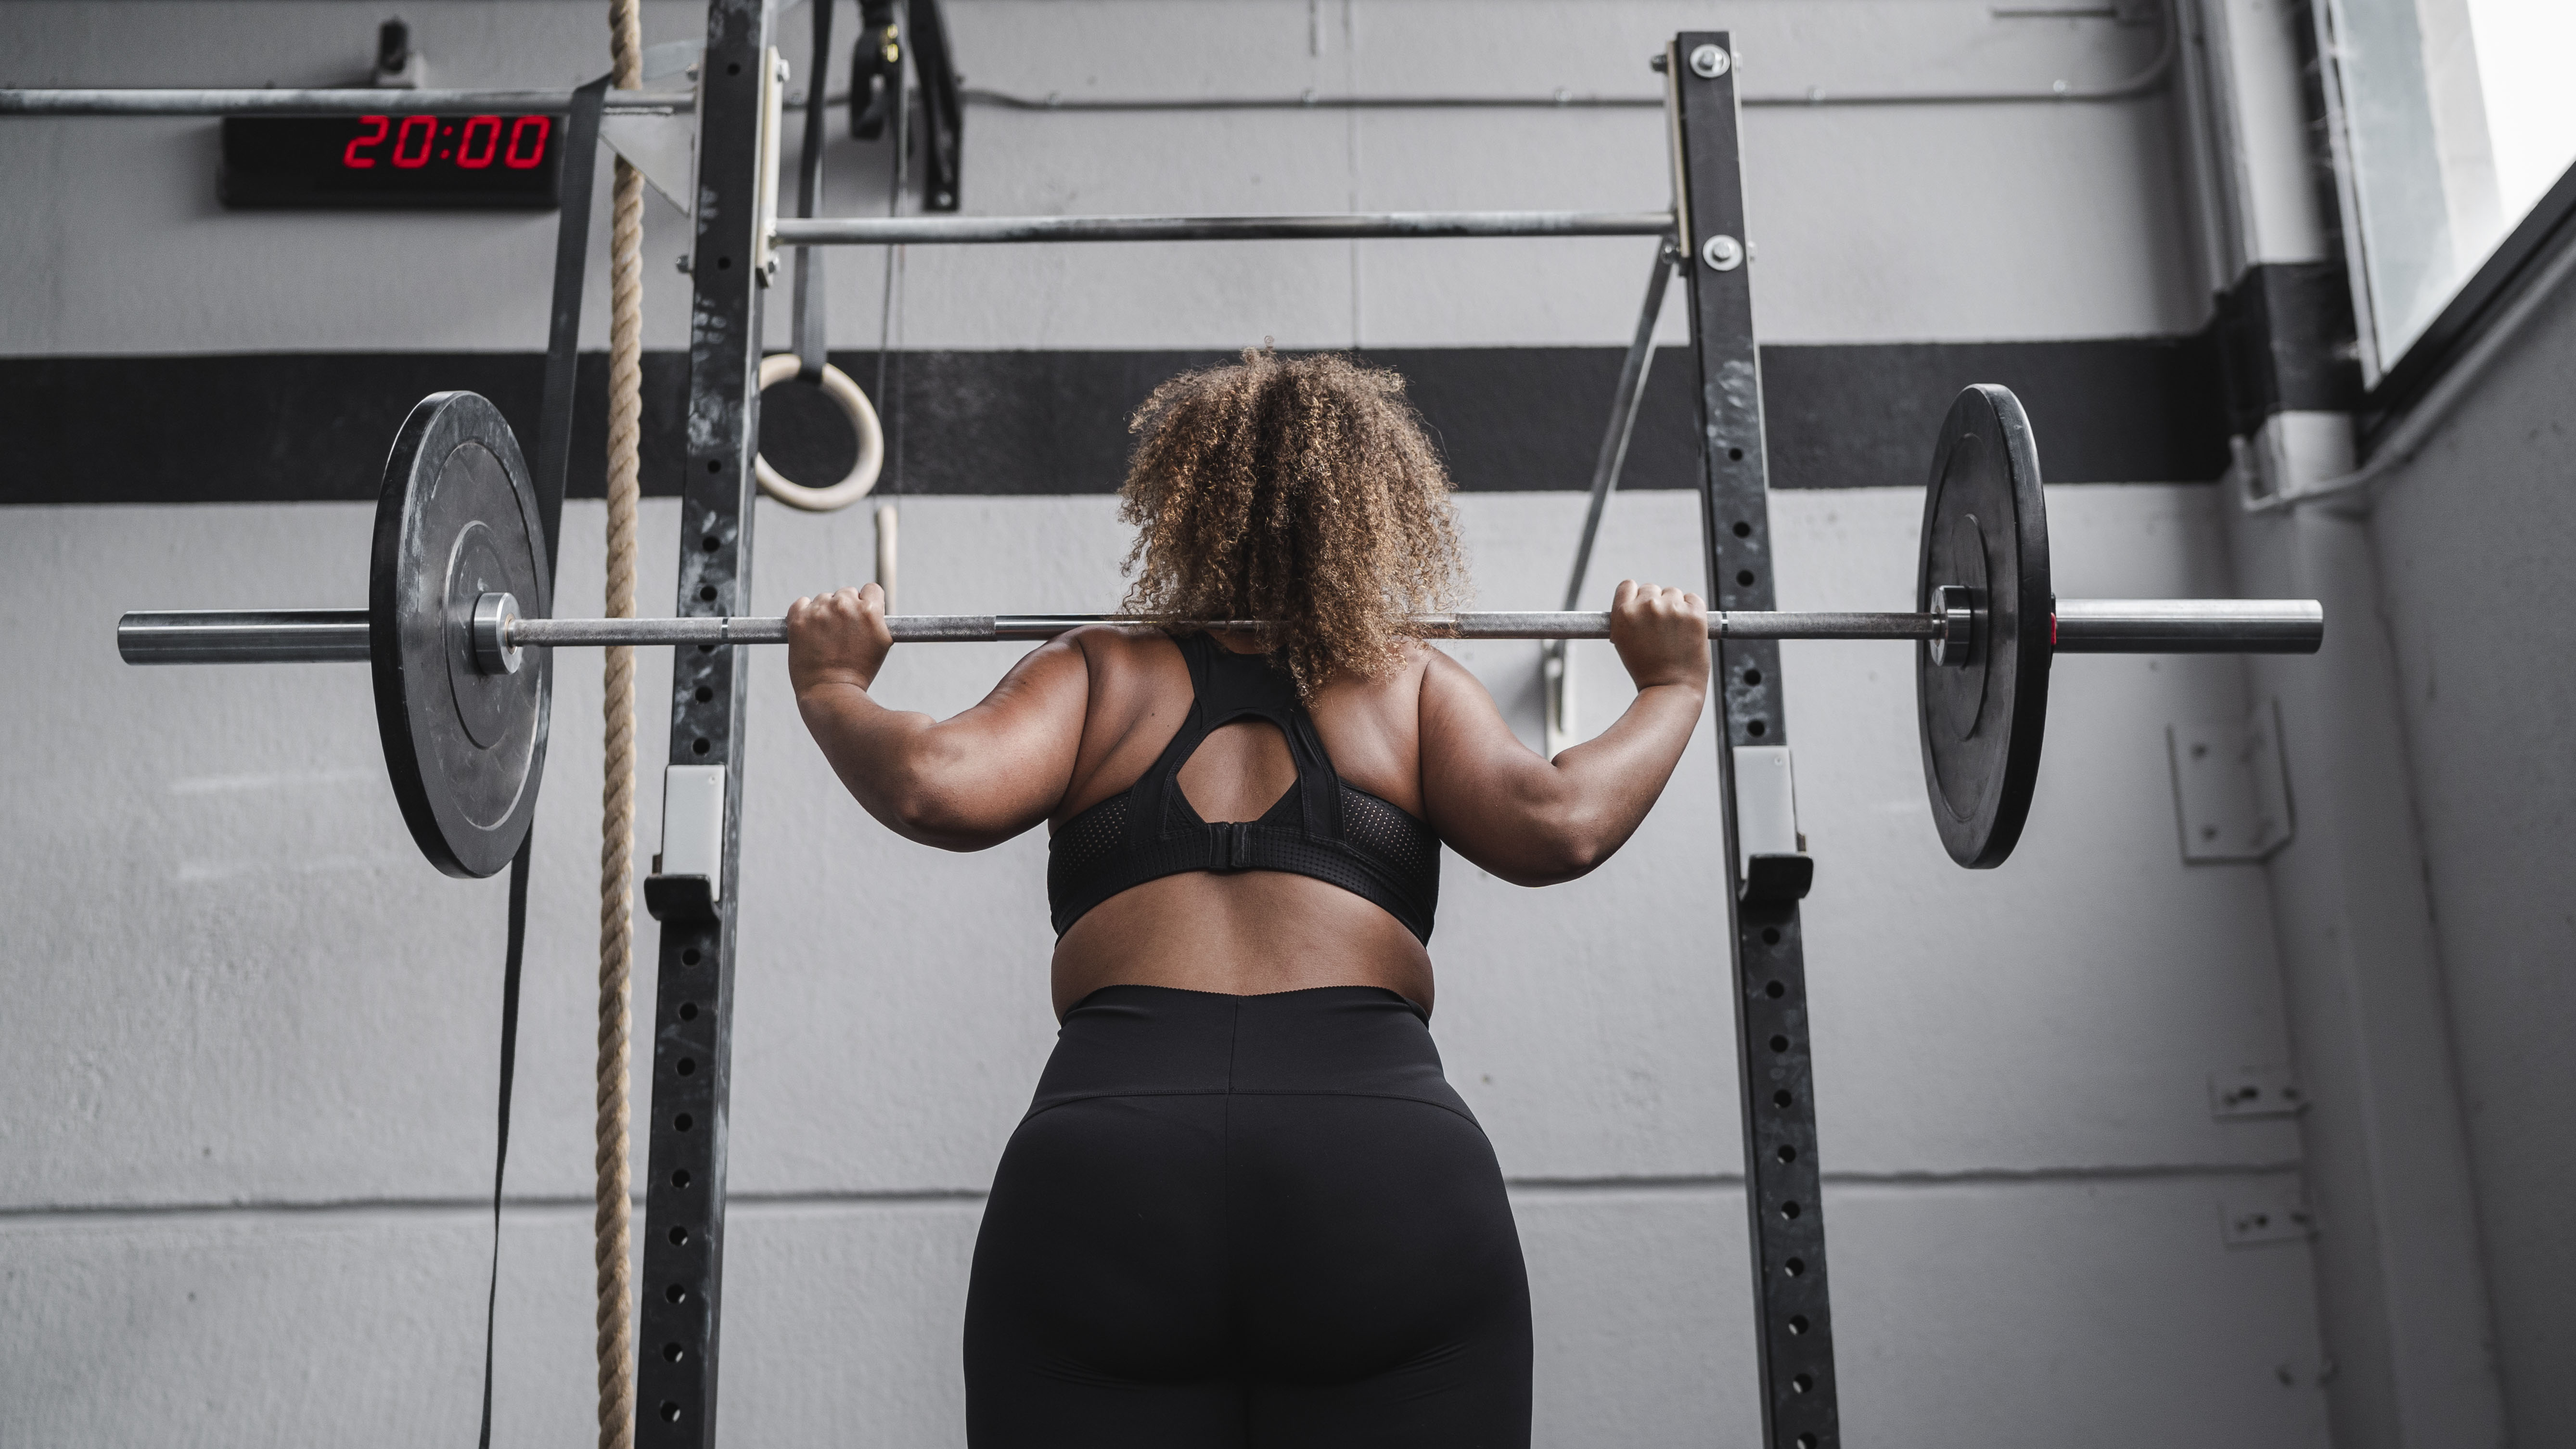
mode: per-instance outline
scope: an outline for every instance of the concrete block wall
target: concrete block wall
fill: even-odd
[[[454,1442],[474,1432],[503,888],[441,879],[415,859],[381,779],[364,672],[338,667],[140,672],[115,663],[106,633],[124,607],[329,604],[362,597],[367,510],[347,504],[15,508],[0,525],[0,623],[31,642],[20,748],[0,754],[11,1076],[0,1088],[0,1443]],[[2275,923],[2259,869],[2180,864],[2164,727],[2249,706],[2246,673],[2227,660],[2069,659],[2057,671],[2048,758],[2023,851],[2000,872],[1955,871],[1926,820],[1903,652],[1813,643],[1786,652],[1805,827],[1821,864],[1806,918],[1846,1419],[1855,1445],[2323,1445],[2323,1361],[2306,1245],[2224,1246],[2222,1211],[2300,1195],[2298,1136],[2287,1122],[2213,1120],[2209,1074],[2287,1061]],[[895,843],[846,799],[800,733],[774,652],[752,666],[722,1431],[731,1440],[959,1443],[958,1320],[981,1191],[1048,1049],[1041,840],[953,857]],[[1713,770],[1705,737],[1636,841],[1587,881],[1526,893],[1450,863],[1437,1037],[1512,1179],[1539,1312],[1539,1435],[1545,1444],[1752,1443],[1756,1428]],[[2170,100],[2112,105],[1751,111],[1745,126],[1762,328],[1771,340],[1885,342],[2173,335],[2202,322],[2175,174]],[[951,16],[969,82],[1043,94],[1652,91],[1643,57],[1681,26],[1734,26],[1759,87],[2086,83],[2134,73],[2154,37],[2080,21],[2009,24],[1950,0],[1580,6],[1393,1],[1040,5],[959,0]],[[212,207],[210,123],[78,121],[0,126],[0,166],[46,200],[0,217],[21,273],[0,285],[0,351],[14,355],[537,346],[553,227],[543,219],[224,215]],[[1642,241],[911,251],[898,340],[912,347],[1077,348],[1618,343],[1631,325]],[[1055,116],[975,109],[966,204],[974,211],[1660,205],[1668,182],[1652,111]],[[582,1437],[590,1412],[587,1216],[598,691],[593,661],[564,661],[539,841],[502,1274],[497,1432],[506,1443]],[[377,12],[352,5],[63,2],[0,11],[11,83],[333,81],[363,61]],[[902,503],[906,609],[1085,610],[1114,598],[1123,540],[1107,497],[914,497]],[[2107,596],[2226,592],[2233,584],[2215,489],[2148,477],[2051,493],[2060,589]],[[1876,481],[1774,497],[1782,607],[1901,607],[1910,594],[1920,489]],[[594,5],[406,5],[441,84],[562,85],[601,63]],[[1552,605],[1582,510],[1567,491],[1461,498],[1482,605]],[[763,506],[755,604],[868,575],[874,536],[865,516],[792,517]],[[1697,579],[1696,507],[1685,492],[1617,498],[1591,577]],[[1005,645],[898,652],[888,696],[942,712],[969,704],[1013,657]],[[832,258],[835,339],[873,339],[879,321],[876,253]],[[1535,741],[1535,646],[1459,648]],[[562,607],[598,599],[597,504],[568,509]],[[645,610],[665,611],[676,511],[647,505]],[[1579,650],[1583,717],[1606,722],[1624,696],[1606,648]],[[681,286],[652,266],[648,342],[682,341]],[[836,196],[883,185],[871,155],[845,147]],[[667,663],[646,654],[639,689],[649,752]],[[689,38],[694,6],[651,6],[648,41]],[[652,202],[647,261],[682,249],[677,219]]]

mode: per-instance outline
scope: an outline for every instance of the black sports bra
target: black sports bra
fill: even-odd
[[[1073,816],[1050,840],[1048,891],[1054,928],[1060,936],[1093,907],[1121,892],[1162,876],[1193,871],[1269,870],[1304,875],[1342,887],[1384,908],[1427,945],[1437,904],[1440,840],[1431,826],[1388,801],[1340,780],[1288,675],[1260,655],[1236,654],[1195,633],[1177,639],[1195,690],[1191,709],[1162,755],[1133,786]],[[1280,728],[1297,769],[1297,783],[1255,821],[1208,823],[1201,818],[1177,784],[1177,775],[1209,732],[1247,716],[1266,720]]]

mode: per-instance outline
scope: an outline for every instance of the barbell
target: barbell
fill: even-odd
[[[531,821],[547,743],[552,648],[582,646],[727,646],[785,643],[787,621],[778,617],[552,618],[535,489],[515,437],[495,406],[472,392],[429,396],[406,418],[387,460],[374,528],[367,609],[129,612],[118,622],[118,652],[130,664],[350,661],[371,665],[381,741],[406,824],[430,862],[453,876],[486,877],[509,863]],[[2002,386],[1967,388],[1946,416],[1935,453],[1919,552],[1914,612],[1711,611],[1711,640],[1890,640],[1916,643],[1918,715],[1928,793],[1946,849],[1972,869],[1999,865],[2019,838],[2036,781],[2050,661],[2058,653],[2314,653],[2323,643],[2322,609],[2305,600],[2059,600],[2052,594],[2044,503],[2031,428],[2016,398]],[[897,642],[1039,641],[1094,623],[1178,623],[1123,615],[897,615],[887,621]],[[1606,612],[1483,612],[1417,616],[1411,623],[1426,636],[1462,639],[1604,639]],[[1193,627],[1257,631],[1258,621],[1190,621]]]

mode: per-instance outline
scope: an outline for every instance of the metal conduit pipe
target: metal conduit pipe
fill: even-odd
[[[1560,87],[1548,93],[1515,95],[1325,95],[1310,91],[1294,95],[1181,97],[1067,97],[1057,93],[1033,96],[992,88],[966,87],[958,93],[965,103],[1022,112],[1177,112],[1337,110],[1662,109],[1661,94],[1609,95]],[[2075,86],[2060,78],[2044,86],[1983,89],[1892,91],[1842,90],[1817,84],[1798,91],[1750,92],[1739,95],[1741,106],[1770,108],[1885,107],[1999,104],[2107,103],[2137,99],[2162,91],[2175,70],[2179,52],[2179,27],[2169,5],[2165,9],[2158,53],[2134,75],[2100,86]],[[847,94],[828,94],[826,106],[846,104]],[[787,104],[801,110],[804,98],[795,95]]]
[[[407,90],[390,88],[272,89],[89,89],[0,89],[0,115],[64,117],[283,115],[398,115],[452,113],[565,113],[572,103],[570,91]],[[611,89],[603,109],[609,115],[667,115],[693,112],[694,93]]]
[[[961,88],[960,97],[968,103],[1020,111],[1115,112],[1156,111],[1450,109],[1662,109],[1661,94],[1627,96],[1578,93],[1563,87],[1545,95],[1435,96],[1431,95],[1325,96],[1309,91],[1297,96],[1176,98],[1033,97],[989,88]],[[2102,86],[2079,87],[2059,78],[2042,87],[1898,91],[1839,90],[1818,84],[1798,91],[1740,92],[1740,106],[1768,108],[2118,102],[2160,92],[2175,70],[2180,50],[2180,28],[2172,0],[2160,12],[2160,41],[2157,53],[2137,74]],[[2065,19],[2061,12],[2029,11],[2029,18]],[[841,100],[827,95],[827,105]]]

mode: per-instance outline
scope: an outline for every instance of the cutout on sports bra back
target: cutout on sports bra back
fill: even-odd
[[[1227,724],[1207,734],[1174,776],[1182,797],[1205,823],[1259,821],[1297,790],[1297,767],[1280,727],[1264,719],[1246,719]]]
[[[1185,635],[1176,642],[1191,671],[1194,698],[1189,714],[1151,768],[1127,790],[1086,807],[1052,836],[1047,879],[1052,921],[1060,937],[1091,908],[1137,885],[1176,873],[1268,871],[1307,876],[1348,890],[1386,909],[1419,940],[1428,942],[1437,901],[1440,842],[1429,824],[1340,779],[1288,676],[1263,659],[1220,652],[1205,635]],[[1248,734],[1240,727],[1264,724],[1268,731]]]

